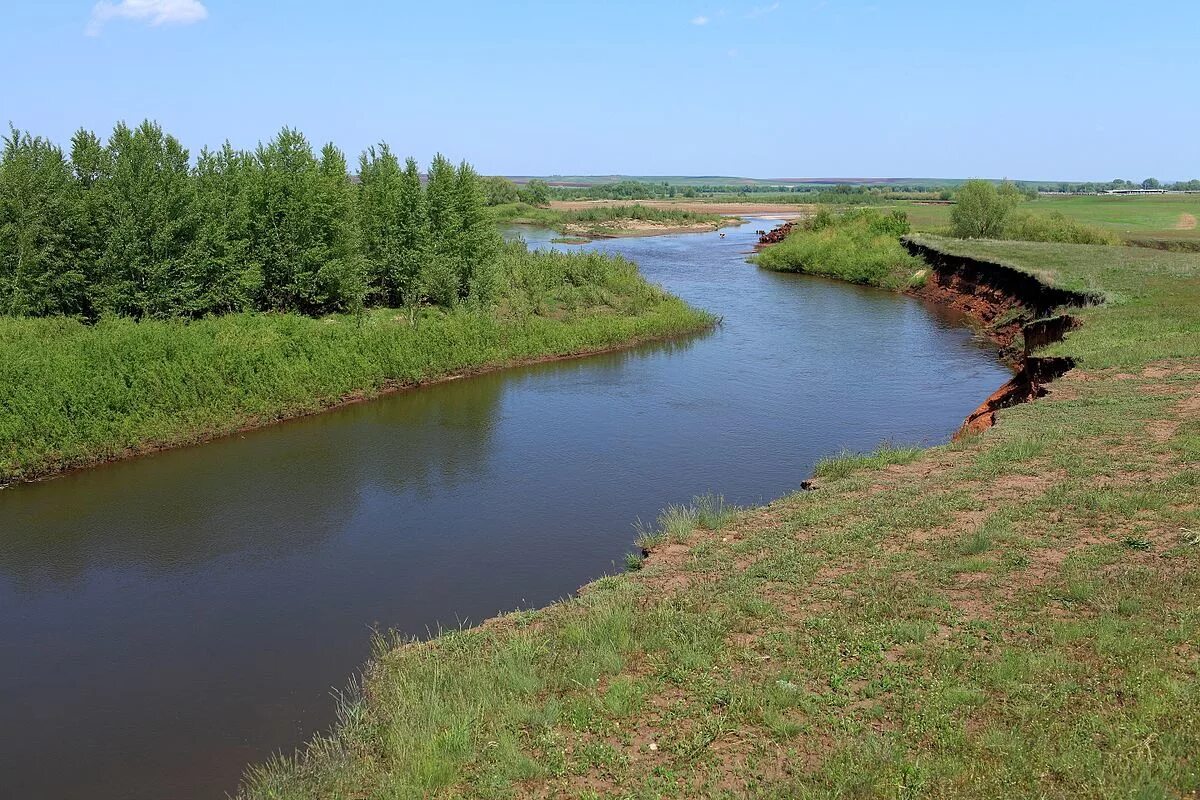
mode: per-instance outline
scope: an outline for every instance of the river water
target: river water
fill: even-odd
[[[618,571],[634,536],[634,519],[651,519],[661,507],[712,489],[738,505],[766,501],[795,489],[821,456],[880,445],[943,443],[977,404],[1009,376],[989,346],[952,313],[905,296],[813,278],[765,272],[744,262],[761,219],[719,236],[715,233],[614,240],[587,245],[635,259],[649,279],[724,318],[714,332],[590,358],[518,368],[420,389],[223,440],[114,464],[0,492],[0,796],[24,798],[218,798],[235,790],[245,765],[294,748],[333,721],[334,694],[367,659],[372,626],[416,635],[480,620],[497,612],[549,603],[602,574]],[[525,230],[531,246],[551,246],[548,231]]]

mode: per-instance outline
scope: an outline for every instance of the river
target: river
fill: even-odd
[[[294,748],[333,721],[334,694],[368,658],[373,626],[414,635],[474,622],[501,611],[550,603],[602,574],[619,571],[633,540],[635,518],[652,519],[660,507],[712,489],[738,505],[763,502],[796,489],[822,456],[880,445],[944,443],[971,409],[1010,376],[991,349],[956,315],[910,297],[808,277],[768,273],[744,262],[762,219],[726,232],[612,240],[586,245],[636,260],[648,278],[724,319],[711,333],[583,359],[518,368],[436,385],[234,437],[0,490],[0,796],[39,799],[219,798],[235,790],[245,765]],[[531,246],[550,246],[547,231],[525,230]]]

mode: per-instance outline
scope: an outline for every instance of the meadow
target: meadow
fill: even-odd
[[[731,510],[706,497],[666,511],[656,527],[642,532],[628,573],[599,580],[568,601],[418,643],[380,637],[374,659],[345,698],[338,727],[300,754],[251,770],[240,797],[277,799],[319,796],[571,797],[927,797],[1166,798],[1200,793],[1200,652],[1200,514],[1194,502],[1200,487],[1200,256],[1139,248],[998,241],[925,239],[933,248],[1007,263],[1057,285],[1102,293],[1105,304],[1075,310],[1083,325],[1049,351],[1077,359],[1078,366],[1035,402],[1000,411],[996,427],[943,447],[834,456],[817,467],[814,487],[759,508]]]
[[[1111,231],[1128,240],[1200,241],[1200,228],[1195,223],[1200,217],[1200,194],[1175,194],[1170,195],[1118,196],[1071,196],[1059,197],[1041,196],[1037,200],[1024,202],[1018,206],[1018,211],[1040,216],[1059,213],[1085,224]],[[943,231],[949,227],[952,206],[947,204],[925,204],[901,200],[896,205],[907,214],[914,230],[929,232]]]

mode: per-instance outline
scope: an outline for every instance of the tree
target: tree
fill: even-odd
[[[460,298],[470,297],[481,304],[488,304],[493,300],[497,282],[495,272],[497,254],[500,244],[500,237],[486,211],[477,172],[464,160],[457,169],[455,193],[457,217],[460,228],[459,237],[459,258],[460,276],[458,289]]]
[[[189,262],[196,221],[193,206],[194,183],[190,180],[189,153],[173,136],[165,135],[159,125],[146,120],[134,130],[118,123],[108,143],[108,157],[112,169],[99,196],[103,221],[107,227],[104,246],[98,262],[98,291],[96,300],[99,310],[134,316],[169,316],[180,313],[194,313],[196,286],[189,278]]]
[[[355,202],[354,188],[350,181],[346,159],[343,153],[330,142],[323,147],[318,170],[317,205],[320,211],[317,222],[319,244],[326,256],[317,268],[317,292],[324,300],[326,310],[362,312],[367,288],[367,279]]]
[[[517,202],[520,198],[517,186],[511,181],[506,178],[498,176],[490,176],[481,179],[486,205],[493,206]]]
[[[527,204],[540,207],[548,206],[550,201],[550,193],[549,186],[544,180],[534,178],[528,181],[520,191],[520,199]]]
[[[955,204],[951,212],[951,219],[954,235],[960,238],[997,238],[1001,236],[1008,215],[1017,202],[1019,192],[996,187],[993,183],[983,180],[968,180],[957,191]]]
[[[0,313],[15,315],[80,314],[86,310],[86,279],[79,269],[73,250],[72,223],[77,212],[76,194],[70,165],[59,148],[44,140],[13,128],[4,140],[4,151],[0,161]]]
[[[432,248],[429,217],[417,162],[411,156],[407,160],[400,184],[397,244],[399,262],[396,274],[397,286],[400,302],[411,308],[421,301],[422,273],[427,261],[431,256]]]
[[[462,249],[460,243],[461,231],[457,185],[457,172],[451,162],[439,153],[435,157],[429,169],[426,196],[431,242],[430,252],[422,274],[422,284],[425,295],[434,303],[447,306],[455,304],[459,296],[460,277],[464,271],[460,263]]]
[[[1151,177],[1142,181],[1141,186],[1144,189],[1161,189],[1161,184],[1158,179]]]
[[[202,150],[195,169],[197,229],[193,244],[192,279],[196,285],[195,314],[223,313],[254,308],[260,304],[264,280],[262,268],[257,260],[253,241],[252,202],[258,176],[258,166],[251,155],[235,150],[227,141],[219,151]]]
[[[251,203],[255,260],[262,265],[264,301],[269,308],[315,314],[338,310],[360,310],[365,292],[365,278],[360,252],[354,199],[344,156],[332,145],[325,146],[320,160],[316,159],[306,138],[299,131],[285,128],[271,141],[256,151],[258,175]]]
[[[403,279],[399,271],[402,264],[401,244],[403,175],[398,161],[386,143],[381,143],[378,150],[372,146],[360,156],[358,206],[362,235],[363,252],[372,293],[380,297],[385,304],[396,305],[401,304]]]

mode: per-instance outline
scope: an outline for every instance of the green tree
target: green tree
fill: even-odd
[[[257,165],[251,155],[234,149],[228,142],[218,151],[205,150],[200,154],[194,174],[196,196],[197,230],[193,244],[192,279],[196,286],[195,313],[221,313],[250,309],[260,305],[263,285],[263,270],[257,261],[253,239],[252,204],[257,178]]]
[[[997,238],[1002,235],[1007,217],[1019,198],[1019,191],[998,188],[991,181],[977,180],[967,180],[957,191],[955,204],[951,212],[951,219],[954,235],[960,238]]]
[[[354,189],[350,179],[344,154],[329,142],[323,147],[318,172],[318,242],[325,255],[317,269],[318,293],[324,300],[327,310],[336,310],[358,312],[362,310],[367,289],[367,274],[362,252],[362,245]]]
[[[366,286],[365,273],[361,257],[353,191],[343,154],[330,144],[323,149],[321,159],[317,160],[307,139],[297,130],[285,128],[274,139],[256,150],[258,175],[251,203],[255,260],[262,265],[264,301],[269,308],[315,314],[338,310],[358,310],[362,305]]]
[[[0,313],[12,315],[81,314],[86,310],[86,281],[84,273],[78,269],[73,246],[72,223],[77,212],[77,196],[70,165],[59,148],[44,139],[13,129],[4,140],[4,150],[0,162]]]
[[[399,205],[398,255],[400,260],[397,270],[397,282],[400,302],[411,308],[421,301],[422,273],[426,263],[431,256],[432,248],[429,217],[418,164],[411,156],[406,162],[400,185]]]
[[[402,203],[403,177],[399,162],[386,143],[381,143],[378,149],[373,146],[360,155],[359,172],[358,210],[362,234],[363,252],[372,293],[389,305],[400,305],[404,293],[403,278],[400,272],[402,266],[401,239],[404,210]]]
[[[112,168],[100,195],[106,237],[98,262],[99,295],[96,300],[100,310],[135,316],[165,316],[194,312],[197,286],[190,280],[189,258],[196,224],[193,203],[194,186],[190,178],[189,153],[174,137],[164,134],[160,126],[147,120],[133,130],[119,123],[108,141],[108,156]]]
[[[528,181],[520,191],[520,199],[525,202],[531,205],[541,207],[548,206],[550,201],[550,193],[549,186],[544,180],[534,178]]]
[[[424,266],[422,284],[425,295],[433,302],[440,305],[453,305],[459,297],[460,276],[464,273],[460,262],[462,250],[460,241],[461,231],[457,185],[457,172],[451,162],[439,153],[435,157],[429,169],[426,196],[431,244],[429,255]]]
[[[458,289],[460,298],[468,297],[481,304],[489,304],[494,298],[497,285],[496,267],[497,255],[500,245],[500,237],[485,208],[479,177],[471,165],[464,160],[457,170],[455,195],[457,218],[459,226],[459,264],[460,272]]]
[[[512,181],[500,176],[490,176],[481,179],[486,203],[489,206],[493,206],[517,202],[520,198],[517,187]]]

